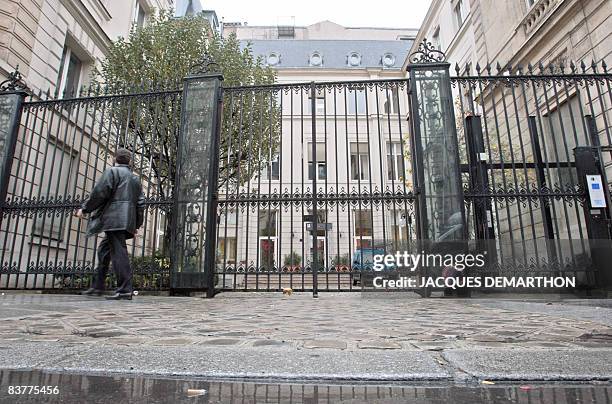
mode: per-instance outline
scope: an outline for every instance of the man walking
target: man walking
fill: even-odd
[[[105,279],[111,261],[117,278],[117,288],[114,294],[105,298],[111,300],[132,299],[132,272],[127,251],[126,240],[134,237],[144,221],[144,197],[140,180],[131,170],[130,166],[131,154],[129,150],[120,147],[115,154],[115,165],[105,171],[100,179],[95,185],[89,197],[75,215],[81,219],[85,214],[91,213],[87,228],[87,237],[103,232],[105,236],[99,245],[97,250],[98,260],[97,272],[92,287],[82,293],[85,295],[102,295],[105,288]]]

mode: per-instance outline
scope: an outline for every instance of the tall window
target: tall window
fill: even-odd
[[[143,7],[139,0],[137,0],[135,4],[135,6],[133,18],[133,23],[138,27],[143,27],[146,21],[146,11]]]
[[[81,74],[83,66],[83,62],[78,57],[71,48],[65,45],[63,51],[59,74],[58,87],[58,97],[63,98],[78,96],[78,91],[81,79]]]
[[[77,155],[67,147],[51,141],[47,144],[43,175],[41,175],[41,180],[40,187],[42,191],[41,196],[47,199],[56,198],[63,198],[74,193],[74,188],[76,177],[74,174],[77,170]],[[35,218],[34,223],[33,234],[40,237],[44,237],[52,240],[63,241],[66,224],[66,217],[62,215],[56,217],[53,213]]]
[[[351,143],[350,148],[351,156],[350,154],[351,164],[351,179],[356,181],[359,180],[369,180],[370,176],[369,168],[369,164],[368,143]]]
[[[275,155],[270,162],[265,163],[264,169],[262,171],[261,176],[262,180],[269,180],[278,181],[280,178],[280,170],[279,155]]]
[[[350,90],[346,92],[348,107],[348,114],[366,114],[366,94],[365,90]]]
[[[313,180],[316,171],[317,180],[325,180],[327,177],[327,171],[325,149],[325,143],[316,143],[316,168],[315,166],[315,162],[313,158],[312,151],[312,143],[309,143],[307,147],[308,163],[308,179]]]
[[[324,115],[325,113],[325,95],[323,91],[321,90],[317,90],[315,97],[315,114],[318,115]],[[312,103],[312,97],[313,96],[309,95],[308,101],[307,112],[312,113],[311,109]]]
[[[440,38],[440,27],[438,26],[434,31],[433,35],[432,36],[432,43],[435,47],[436,49],[441,50],[442,50],[442,46]]]
[[[276,237],[276,211],[272,210],[263,210],[259,212],[258,219],[258,231],[260,237]]]
[[[393,87],[386,96],[386,100],[384,106],[384,110],[386,114],[391,114],[391,113],[395,114],[399,113],[399,92],[397,87]]]
[[[372,247],[372,241],[373,231],[372,212],[369,210],[360,210],[354,212],[354,222],[355,226],[354,233],[354,237],[355,245],[356,249],[363,248]]]
[[[387,166],[388,180],[392,181],[396,181],[403,180],[404,173],[403,162],[403,158],[402,151],[401,142],[387,142]]]
[[[459,29],[462,27],[465,17],[465,7],[463,3],[463,0],[459,0],[455,3],[454,7],[454,11],[453,11],[456,23],[457,29]]]
[[[259,264],[260,268],[271,269],[276,267],[276,255],[277,247],[276,238],[277,234],[276,223],[276,211],[270,210],[263,210],[259,212],[258,221],[259,245],[259,258],[260,262]]]
[[[220,237],[218,245],[218,253],[217,260],[219,264],[235,265],[236,263],[237,242],[235,237]]]

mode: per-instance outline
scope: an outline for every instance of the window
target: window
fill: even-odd
[[[529,9],[535,4],[537,0],[526,0],[528,10]]]
[[[273,66],[275,66],[279,64],[280,62],[280,55],[276,53],[270,53],[268,56],[267,61],[268,65]]]
[[[386,93],[386,100],[384,106],[384,110],[385,114],[389,114],[394,113],[394,114],[399,113],[399,92],[397,87],[393,87],[391,91]]]
[[[371,247],[372,245],[373,227],[372,212],[369,210],[354,211],[354,222],[355,226],[354,231],[354,237],[355,245],[356,249],[363,248]]]
[[[407,220],[408,215],[406,211],[398,211],[394,211],[388,212],[387,227],[391,233],[389,237],[396,247],[397,248],[401,248],[402,243],[404,243],[409,240],[409,226],[410,222],[408,218]]]
[[[227,265],[236,265],[237,242],[235,237],[224,237],[220,238],[219,237],[217,262],[221,264],[225,263]]]
[[[360,54],[356,52],[351,52],[353,53],[350,53],[347,59],[347,64],[352,67],[356,67],[360,66],[362,57],[361,56]]]
[[[141,3],[137,0],[135,4],[135,6],[133,18],[133,22],[138,28],[143,27],[146,21],[146,12]],[[189,15],[189,13],[186,14]]]
[[[365,90],[347,90],[348,114],[366,114],[366,94]]]
[[[277,232],[276,225],[276,211],[268,210],[259,211],[258,220],[259,246],[260,255],[259,256],[260,262],[259,264],[260,268],[265,268],[270,269],[276,267],[276,247],[277,249],[276,236]]]
[[[233,210],[235,211],[228,211],[219,215],[218,222],[219,226],[235,226],[237,223],[237,211]]]
[[[442,50],[442,45],[440,39],[440,28],[438,25],[434,31],[434,32],[432,36],[432,43],[437,50]]]
[[[404,175],[403,162],[402,148],[400,142],[387,142],[387,163],[388,181],[398,181],[403,180]]]
[[[323,91],[321,90],[317,90],[316,94],[315,103],[315,114],[318,115],[324,115],[325,113],[325,95]],[[312,110],[311,104],[312,106],[312,97],[313,96],[309,95],[307,109],[309,113],[312,113],[311,108]]]
[[[325,180],[327,177],[326,162],[325,143],[316,143],[316,166],[317,180]],[[312,143],[309,143],[307,147],[308,163],[308,179],[313,181],[315,170],[315,164],[312,153]]]
[[[463,0],[459,0],[455,5],[453,11],[456,23],[456,28],[459,29],[462,27],[464,20],[465,14]]]
[[[41,196],[47,199],[56,198],[62,199],[66,196],[74,193],[74,189],[76,177],[74,174],[77,170],[77,155],[68,148],[54,142],[48,142],[46,149],[46,155],[44,169],[40,185],[42,191]],[[54,214],[50,213],[41,217],[37,217],[34,221],[33,234],[40,237],[44,237],[52,240],[63,241],[67,216],[62,215],[56,217]]]
[[[394,55],[390,53],[386,53],[382,58],[382,63],[385,68],[390,68],[394,66],[396,61],[396,59]]]
[[[356,181],[361,180],[369,180],[369,164],[368,143],[351,143],[350,147],[351,171],[351,179]]]
[[[320,53],[318,52],[313,52],[310,57],[309,62],[310,66],[321,66],[323,63],[323,59]]]
[[[277,154],[270,162],[264,163],[265,165],[261,173],[261,179],[270,181],[270,180],[274,181],[278,181],[280,178],[280,168],[279,157]]]
[[[66,98],[77,97],[81,79],[81,75],[83,64],[81,60],[75,54],[71,48],[66,45],[64,47],[60,68],[58,83],[58,98]]]
[[[276,211],[270,210],[263,210],[259,212],[258,219],[258,232],[260,237],[276,237]]]

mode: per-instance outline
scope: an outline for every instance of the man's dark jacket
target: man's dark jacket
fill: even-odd
[[[83,213],[91,213],[87,228],[87,236],[108,231],[125,231],[129,234],[127,238],[132,238],[138,228],[142,225],[144,218],[144,197],[140,180],[137,176],[133,174],[129,166],[122,164],[118,164],[113,167],[107,169],[94,187],[88,199],[82,204]]]

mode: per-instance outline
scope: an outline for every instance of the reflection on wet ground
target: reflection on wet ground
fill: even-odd
[[[562,385],[558,384],[496,384],[473,386],[445,385],[414,385],[408,384],[370,385],[278,383],[270,382],[211,381],[183,378],[163,378],[86,375],[32,371],[0,371],[0,403],[26,403],[35,402],[76,404],[85,403],[278,403],[425,403],[429,404],[474,403],[527,403],[531,404],[612,403],[612,383]]]

